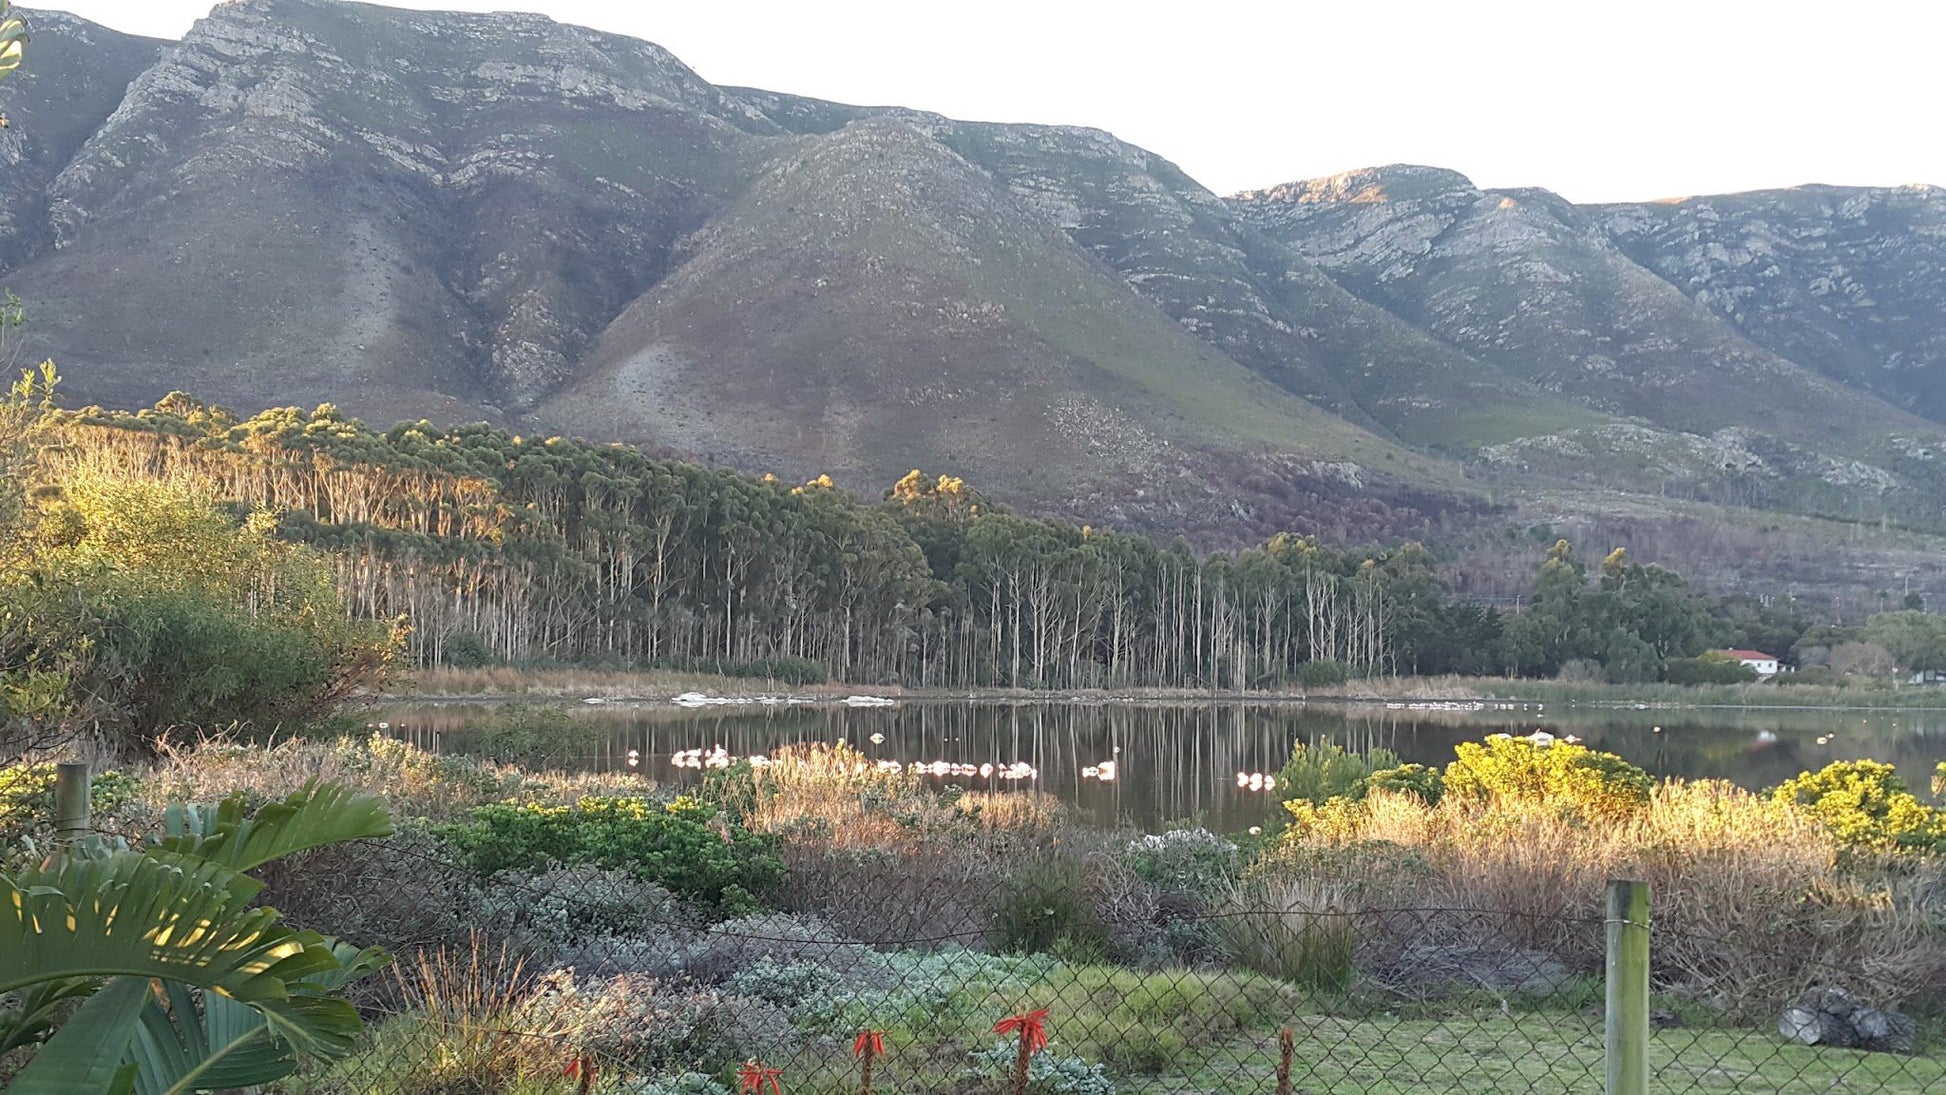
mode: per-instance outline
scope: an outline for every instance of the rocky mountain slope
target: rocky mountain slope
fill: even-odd
[[[1946,191],[1813,188],[1643,205],[1576,206],[1544,191],[1484,191],[1446,170],[1395,166],[1220,198],[1159,156],[1092,129],[978,123],[709,84],[657,46],[526,16],[409,12],[330,0],[239,0],[219,6],[178,44],[129,37],[64,15],[35,12],[29,61],[0,94],[0,282],[29,302],[33,348],[62,362],[82,397],[133,405],[179,388],[240,407],[331,401],[370,418],[476,418],[672,447],[758,470],[878,487],[914,465],[962,474],[1026,506],[1220,539],[1291,527],[1351,537],[1414,534],[1507,508],[1617,512],[1621,498],[1656,498],[1946,529]]]

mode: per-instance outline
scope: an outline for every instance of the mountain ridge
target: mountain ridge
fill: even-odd
[[[530,16],[416,12],[324,0],[241,0],[219,6],[176,44],[137,39],[66,16],[29,12],[37,33],[27,64],[0,92],[17,125],[1,136],[0,273],[31,305],[33,348],[66,364],[83,399],[132,406],[179,388],[241,407],[332,401],[366,417],[487,421],[682,449],[761,471],[879,486],[915,464],[966,475],[1026,506],[1222,540],[1308,523],[1354,536],[1424,533],[1447,508],[1471,520],[1568,489],[1587,510],[1629,495],[1946,530],[1946,337],[1926,320],[1946,309],[1946,192],[1932,186],[1812,189],[1580,206],[1539,188],[1483,189],[1447,168],[1393,164],[1219,197],[1164,157],[1088,127],[985,123],[710,84],[661,46]]]

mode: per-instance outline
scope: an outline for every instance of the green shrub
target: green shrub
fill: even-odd
[[[480,668],[495,664],[498,660],[489,646],[480,636],[470,633],[461,633],[447,637],[442,645],[440,653],[440,664],[454,668],[469,669]]]
[[[1235,844],[1204,829],[1172,829],[1161,834],[1148,834],[1131,841],[1127,847],[1127,864],[1138,877],[1165,893],[1207,898],[1218,893],[1234,878],[1240,862],[1239,850]]]
[[[1102,1058],[1107,1065],[1124,1074],[1137,1075],[1156,1075],[1170,1070],[1186,1050],[1186,1041],[1180,1033],[1166,1026],[1157,1026],[1142,1022],[1125,1022],[1095,1036]]]
[[[1671,683],[1682,685],[1719,685],[1755,682],[1757,678],[1756,671],[1739,660],[1718,652],[1708,652],[1696,658],[1671,658],[1664,663],[1664,677]]]
[[[1374,771],[1368,779],[1368,790],[1382,790],[1414,796],[1429,806],[1437,805],[1444,794],[1444,780],[1439,770],[1422,764],[1403,764]]]
[[[1317,659],[1301,663],[1296,670],[1296,676],[1300,684],[1307,688],[1318,688],[1338,686],[1346,683],[1349,678],[1349,672],[1345,664],[1329,659]]]
[[[1774,789],[1774,800],[1800,807],[1828,827],[1841,842],[1858,849],[1885,851],[1904,850],[1946,852],[1946,811],[1922,803],[1890,764],[1866,760],[1833,762],[1816,773],[1805,772]]]
[[[1108,934],[1097,915],[1083,865],[1072,860],[1053,858],[1035,860],[1023,868],[1003,887],[993,921],[1000,949],[1023,954],[1045,953],[1078,961],[1099,960],[1109,946]]]
[[[266,728],[300,722],[331,712],[356,688],[379,680],[397,652],[403,631],[391,624],[352,618],[343,605],[327,555],[280,538],[276,516],[260,510],[240,521],[211,497],[181,483],[81,472],[63,476],[37,528],[31,561],[0,575],[0,621],[32,621],[33,627],[0,627],[0,730],[13,731],[16,719],[29,722],[30,738],[83,713],[97,734],[126,749],[147,749],[170,728],[255,724]]]
[[[1291,758],[1277,775],[1279,797],[1282,802],[1305,801],[1319,806],[1333,798],[1361,799],[1365,794],[1370,776],[1375,770],[1400,766],[1400,758],[1390,750],[1376,749],[1364,755],[1351,752],[1332,742],[1322,741],[1307,745],[1301,742],[1294,744]]]
[[[1591,817],[1617,818],[1631,814],[1647,807],[1654,782],[1644,770],[1614,755],[1551,739],[1516,738],[1500,733],[1481,743],[1462,743],[1455,748],[1456,757],[1443,774],[1444,794],[1449,797],[1548,805]]]
[[[54,792],[57,765],[52,763],[0,767],[0,836],[11,838],[40,827],[53,825]],[[136,777],[114,770],[106,770],[93,775],[90,786],[91,813],[97,817],[113,814],[128,801],[139,783]]]
[[[1352,978],[1357,924],[1340,888],[1317,880],[1256,878],[1234,887],[1214,921],[1229,955],[1243,967],[1311,989],[1336,992],[1348,987]]]
[[[436,831],[465,856],[472,869],[488,875],[507,870],[538,872],[561,866],[589,865],[624,871],[685,897],[701,900],[722,911],[739,915],[761,908],[760,898],[782,878],[782,865],[773,840],[730,823],[696,800],[681,797],[667,805],[640,798],[586,797],[573,806],[493,804],[474,808],[469,821],[442,826]]]
[[[792,1008],[810,1000],[827,994],[838,985],[840,977],[825,966],[812,962],[781,960],[771,955],[763,955],[749,966],[732,975],[724,987],[733,995],[762,1000],[781,1007]]]

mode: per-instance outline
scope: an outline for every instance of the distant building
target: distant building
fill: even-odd
[[[1753,670],[1761,680],[1777,675],[1780,671],[1780,664],[1776,657],[1759,651],[1746,649],[1726,649],[1717,653],[1737,661]]]

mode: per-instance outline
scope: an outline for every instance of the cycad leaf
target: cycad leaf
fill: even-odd
[[[272,860],[335,842],[389,836],[393,830],[383,801],[375,797],[360,795],[338,785],[312,781],[282,801],[259,807],[253,816],[244,817],[245,804],[241,795],[231,796],[215,806],[175,805],[165,814],[165,833],[153,843],[153,851],[188,855],[216,862],[243,873]]]
[[[167,856],[130,854],[95,860],[59,860],[11,879],[0,875],[0,993],[62,978],[117,975],[178,981],[222,993],[261,1012],[279,1035],[301,1051],[328,1055],[348,1049],[357,1031],[354,1012],[348,1029],[339,1020],[350,1008],[329,1015],[319,1012],[300,983],[305,978],[337,975],[344,967],[330,943],[315,933],[294,931],[278,922],[274,909],[247,908],[234,883],[239,876],[221,864]]]
[[[74,978],[43,982],[17,992],[15,1006],[0,1009],[0,1055],[45,1040],[55,1029],[54,1017],[66,1001],[88,996],[100,986],[100,980],[93,978]]]
[[[204,994],[201,1007],[188,987],[171,983],[167,991],[167,1006],[153,998],[141,1014],[141,1025],[130,1048],[130,1058],[136,1069],[135,1095],[177,1095],[188,1092],[232,1089],[269,1083],[292,1072],[299,1061],[293,1049],[275,1036],[261,1013],[218,994]]]
[[[149,981],[138,978],[116,978],[86,1000],[37,1052],[7,1088],[7,1095],[95,1095],[131,1089],[134,1070],[123,1064],[123,1050],[133,1040],[138,1018],[150,997]]]
[[[270,1083],[292,1072],[300,1059],[287,1041],[279,1037],[263,1015],[220,994],[202,993],[200,1011],[195,996],[185,986],[169,985],[166,1006],[154,1000],[142,1015],[142,1026],[130,1051],[137,1068],[136,1095],[184,1095],[189,1092],[241,1088]],[[360,951],[341,944],[334,947],[341,968],[311,977],[292,987],[291,1005],[318,1025],[344,1026],[354,1036],[360,1020],[348,1004],[326,995],[354,979],[381,968],[390,958],[376,948]]]

